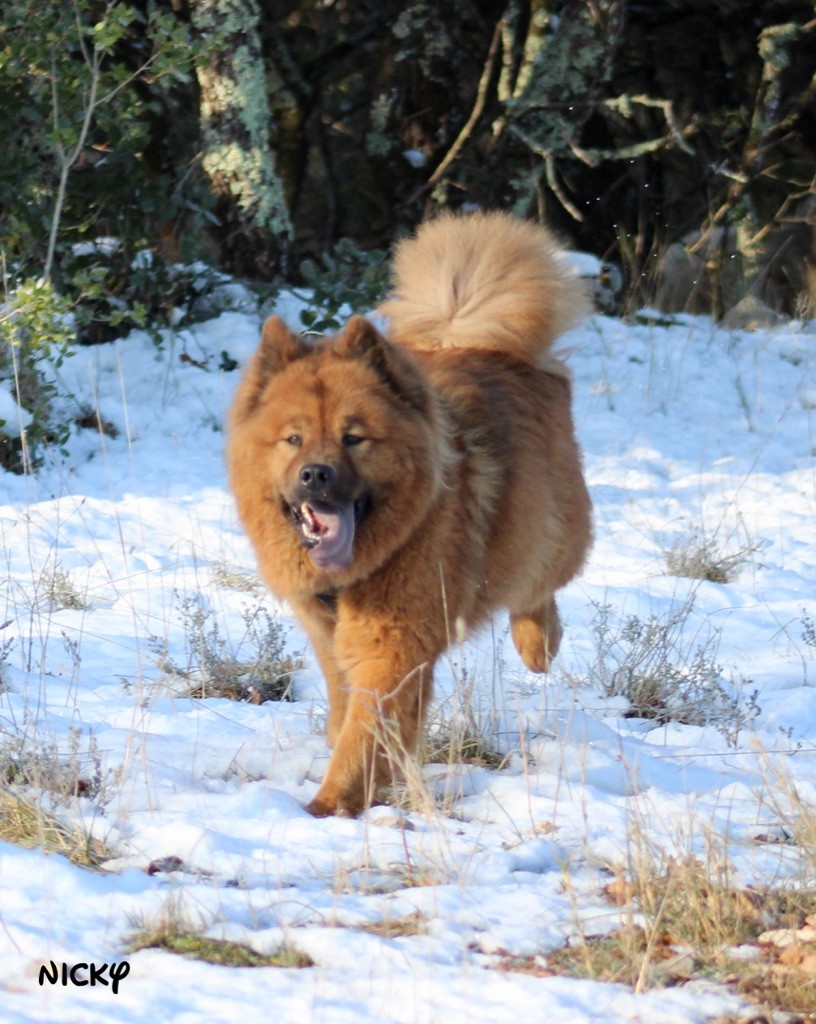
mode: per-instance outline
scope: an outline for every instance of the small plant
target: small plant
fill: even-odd
[[[0,466],[18,473],[35,468],[41,460],[43,449],[48,446],[63,448],[70,434],[70,421],[58,415],[56,404],[58,393],[52,375],[71,351],[74,335],[69,306],[47,281],[27,279],[7,293],[5,303],[0,306],[0,389],[6,389],[21,411],[18,423],[0,420]]]
[[[179,613],[184,630],[187,664],[182,668],[169,656],[166,642],[156,637],[151,637],[150,646],[160,668],[170,676],[185,680],[187,697],[219,697],[253,703],[289,699],[293,674],[299,666],[299,660],[284,653],[285,629],[278,619],[261,604],[244,608],[245,634],[237,648],[233,648],[222,635],[218,623],[199,595],[185,597],[180,601]]]
[[[504,954],[491,965],[491,969],[495,969],[501,972],[526,975],[533,977],[552,977],[558,971],[548,966],[546,957],[540,953],[524,955]]]
[[[784,901],[782,894],[767,893],[763,896],[756,892],[738,887],[735,883],[733,868],[727,861],[710,853],[704,860],[692,855],[669,857],[661,869],[642,867],[634,881],[635,897],[647,920],[670,930],[676,944],[691,947],[707,958],[715,956],[727,946],[736,946],[748,941],[763,930],[763,912],[781,912]]]
[[[14,646],[15,642],[14,637],[2,638],[2,631],[12,624],[12,620],[0,624],[0,693],[3,692],[4,685],[3,670],[4,666],[8,660],[9,655]]]
[[[676,541],[664,554],[667,570],[670,575],[687,578],[696,579],[722,584],[733,582],[759,548],[758,544],[746,543],[730,553],[723,551],[714,537],[707,535],[703,530],[694,527],[688,535]]]
[[[337,896],[346,894],[371,896],[393,893],[404,889],[430,887],[442,884],[450,878],[447,874],[427,864],[415,865],[408,863],[404,864],[394,863],[381,870],[373,867],[361,867],[354,869],[339,866],[336,870],[332,890]]]
[[[511,755],[501,747],[492,715],[481,714],[481,697],[476,685],[478,677],[465,657],[450,657],[449,663],[455,686],[448,700],[435,703],[425,730],[420,759],[425,768],[422,774],[422,786],[405,805],[427,810],[429,795],[435,809],[445,815],[456,815],[456,804],[469,790],[469,780],[473,775],[470,768],[486,768],[492,771],[500,771],[506,767]],[[503,639],[494,637],[493,671],[499,679],[504,668]]]
[[[780,826],[781,833],[785,840],[795,846],[799,851],[802,873],[811,886],[816,878],[816,803],[804,797],[792,777],[775,765],[768,763],[772,785],[768,788],[768,802]]]
[[[38,581],[36,591],[40,599],[50,610],[55,611],[61,609],[88,610],[90,605],[74,584],[69,576],[57,563],[52,569],[43,570]]]
[[[801,615],[802,631],[802,638],[804,642],[811,650],[816,655],[816,622],[809,616],[803,607]]]
[[[304,260],[299,267],[306,286],[312,290],[310,306],[301,312],[300,319],[304,330],[316,333],[339,330],[348,314],[368,311],[378,304],[387,292],[390,280],[390,269],[386,253],[381,250],[362,251],[350,239],[341,239],[330,253],[323,253],[318,264],[315,260]]]
[[[213,938],[167,926],[160,927],[136,933],[130,937],[126,948],[128,953],[134,953],[145,948],[162,949],[189,959],[200,960],[211,964],[235,967],[276,967],[303,968],[313,966],[313,961],[307,955],[285,947],[270,955],[261,954],[244,944]]]
[[[498,751],[472,723],[461,721],[453,721],[430,732],[426,740],[424,755],[423,759],[425,763],[449,764],[465,764],[486,767],[496,770],[502,769],[507,764],[507,756]]]
[[[448,657],[455,685],[449,702],[437,704],[426,730],[423,758],[425,763],[458,764],[476,765],[498,770],[506,766],[508,758],[490,738],[478,711],[480,700],[476,687],[477,676],[467,659]],[[492,667],[496,677],[500,679],[505,668],[504,638],[494,636]]]
[[[643,927],[629,922],[611,934],[583,936],[546,957],[548,972],[575,978],[589,978],[595,980],[625,984],[635,988],[644,975],[644,970],[648,968],[649,983],[644,987],[651,988],[658,984],[657,956],[650,962],[647,937]]]
[[[104,804],[110,797],[110,791],[116,783],[116,773],[103,770],[103,760],[96,737],[85,733],[79,727],[69,730],[67,746],[61,748],[55,743],[34,743],[21,737],[7,738],[0,750],[0,783],[20,791],[49,794],[59,803],[66,803],[79,796],[96,800]]]
[[[603,891],[620,910],[620,926],[603,935],[578,935],[563,947],[543,956],[504,958],[498,968],[547,975],[556,974],[628,984],[637,992],[678,985],[703,976],[725,984],[768,1010],[795,1011],[807,1017],[816,1010],[816,986],[813,982],[813,968],[816,964],[816,931],[807,926],[816,907],[812,890],[789,887],[758,889],[738,886],[732,865],[711,848],[703,859],[691,855],[669,856],[641,850],[628,878],[622,873]]]
[[[656,616],[645,619],[631,615],[622,622],[613,623],[610,605],[595,605],[596,615],[592,626],[595,639],[596,659],[590,670],[590,679],[600,684],[606,696],[624,696],[631,704],[626,716],[652,719],[662,724],[672,721],[692,725],[713,725],[733,747],[736,743],[740,732],[760,715],[755,691],[745,694],[750,679],[725,680],[715,659],[720,635],[713,633],[690,647],[683,639],[683,629],[693,607],[689,600],[663,621]]]

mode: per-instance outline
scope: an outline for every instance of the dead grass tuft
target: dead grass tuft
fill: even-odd
[[[719,634],[713,631],[690,640],[690,618],[693,608],[693,596],[664,617],[652,616],[646,619],[633,615],[617,618],[609,604],[595,604],[596,613],[592,625],[595,659],[588,669],[588,682],[599,686],[607,696],[624,696],[630,704],[626,717],[644,718],[664,724],[670,721],[697,726],[713,726],[731,746],[735,746],[743,730],[751,725],[760,712],[755,691],[749,689],[751,680],[726,676],[717,661]]]
[[[364,924],[356,926],[354,930],[360,931],[386,939],[392,939],[402,937],[410,937],[427,934],[428,926],[427,919],[421,913],[414,913],[401,918],[385,918],[381,921]]]
[[[39,599],[50,611],[67,610],[74,610],[85,611],[90,609],[91,605],[72,580],[68,573],[57,563],[53,568],[43,570],[40,576],[35,589]]]
[[[485,767],[495,770],[501,770],[507,764],[508,756],[495,749],[484,736],[471,726],[457,727],[452,724],[446,729],[440,729],[428,736],[426,740],[423,761],[427,763],[456,765],[465,764]]]
[[[728,552],[713,536],[709,535],[699,527],[693,527],[686,535],[680,538],[669,548],[663,552],[667,571],[670,575],[722,584],[727,584],[735,581],[743,569],[751,563],[753,557],[759,549],[759,545],[747,542]]]
[[[90,836],[81,828],[68,825],[7,786],[0,786],[0,840],[26,848],[38,848],[48,853],[62,854],[73,863],[83,867],[95,868],[115,855],[100,841]]]
[[[712,859],[707,863],[690,856],[668,859],[659,870],[641,864],[636,876],[628,881],[622,873],[603,891],[622,911],[623,924],[610,934],[582,936],[546,957],[546,970],[557,974],[628,984],[636,991],[678,985],[703,976],[719,981],[755,1003],[769,1019],[781,1011],[794,1015],[783,1020],[816,1020],[816,890],[745,889],[733,885],[730,866]]]

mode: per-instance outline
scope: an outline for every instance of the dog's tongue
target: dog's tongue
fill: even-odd
[[[321,530],[321,534],[317,543],[309,549],[308,553],[313,562],[322,569],[330,571],[337,571],[347,568],[353,558],[353,546],[355,531],[354,508],[352,503],[335,512],[331,512],[310,507],[311,514]]]

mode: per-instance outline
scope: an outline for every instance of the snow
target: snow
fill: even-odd
[[[0,386],[0,426],[7,437],[15,438],[20,436],[20,432],[28,427],[33,419],[32,415],[26,410],[19,406],[8,381],[1,381]]]
[[[98,873],[75,866],[61,856],[0,843],[0,1019],[27,1022],[232,1021],[341,1022],[527,1021],[693,1024],[739,1010],[738,998],[705,981],[637,995],[623,986],[502,971],[504,956],[543,956],[576,936],[614,930],[619,913],[601,892],[642,834],[653,850],[727,854],[744,885],[796,879],[801,867],[796,847],[762,840],[783,833],[787,779],[805,802],[816,802],[816,649],[807,639],[807,622],[816,619],[816,515],[814,327],[796,322],[751,334],[724,331],[704,317],[646,317],[628,323],[598,315],[562,341],[574,376],[575,413],[595,508],[596,542],[588,567],[560,598],[566,638],[550,680],[527,674],[510,641],[505,617],[440,662],[432,727],[468,716],[507,758],[503,769],[429,764],[423,771],[428,798],[410,813],[380,806],[360,820],[314,820],[304,812],[326,766],[324,685],[301,631],[286,608],[253,584],[254,559],[225,485],[222,423],[239,375],[218,370],[222,350],[243,365],[258,341],[259,316],[244,304],[237,310],[167,338],[160,349],[144,334],[74,353],[60,369],[61,386],[97,405],[116,437],[83,430],[35,478],[0,475],[0,652],[8,640],[0,690],[0,757],[56,757],[96,786],[84,797],[45,796],[65,821],[79,822],[116,854]],[[603,692],[621,643],[598,659],[601,616],[617,634],[632,617],[678,622],[670,640],[686,663],[701,644],[711,653],[717,684],[741,712],[724,722],[700,706],[687,724],[626,717],[627,699]],[[185,697],[185,680],[165,669],[191,663],[189,608],[192,599],[230,649],[242,650],[246,611],[261,602],[287,624],[286,650],[306,653],[291,702],[254,704]],[[315,960],[313,968],[229,969],[150,950],[127,955],[123,943],[135,920],[153,920],[171,905],[210,933],[272,952],[284,942]],[[668,575],[663,553],[697,530],[723,553],[748,552],[733,581],[720,584]],[[131,966],[117,988],[38,985],[40,964],[122,962]],[[420,914],[424,932],[388,938],[360,930],[361,925]],[[67,608],[46,583],[56,572],[79,600]],[[298,300],[288,295],[277,310],[296,325]]]
[[[559,251],[558,256],[577,276],[590,278],[599,276],[602,271],[604,264],[602,260],[593,254],[576,251]]]

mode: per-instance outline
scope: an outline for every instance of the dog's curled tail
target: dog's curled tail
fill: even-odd
[[[504,351],[528,362],[541,363],[558,335],[575,326],[590,308],[583,284],[563,259],[553,236],[544,228],[501,213],[479,213],[468,215],[446,215],[421,225],[414,237],[398,244],[394,261],[395,286],[392,294],[378,310],[390,320],[390,337],[409,348],[424,349],[469,347]]]

